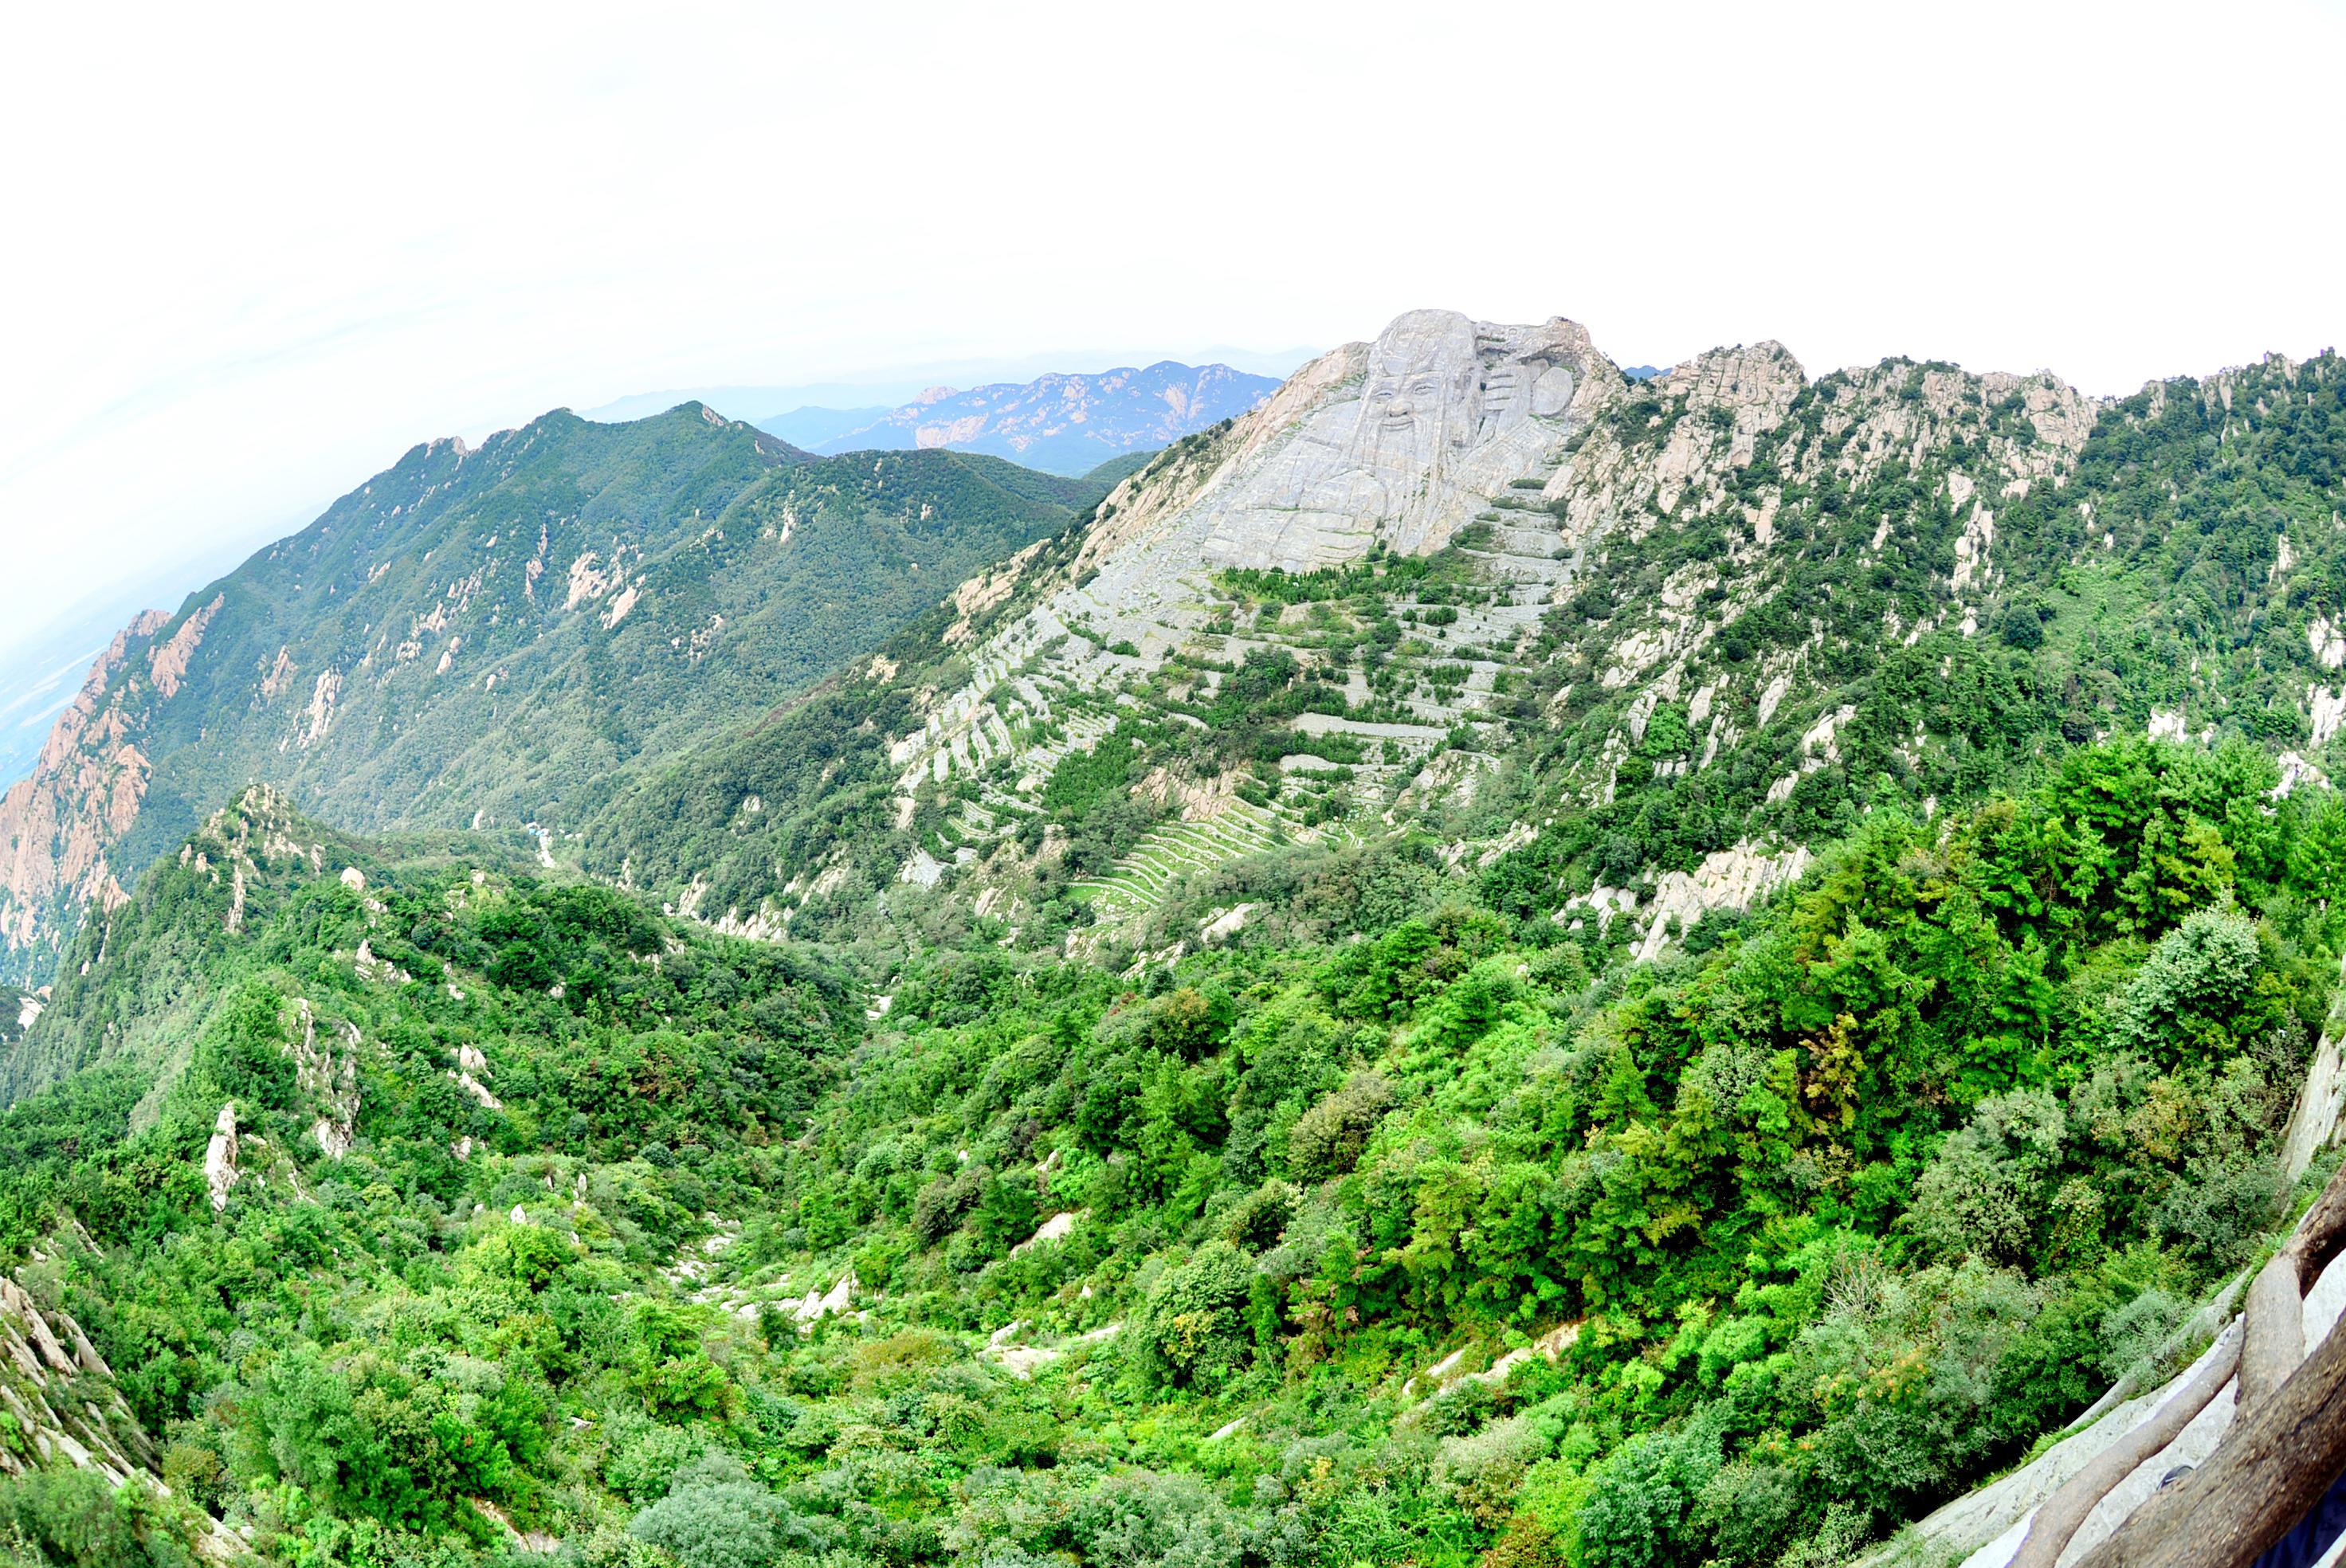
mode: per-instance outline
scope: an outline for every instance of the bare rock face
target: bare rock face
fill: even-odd
[[[1234,462],[1228,477],[1197,504],[1208,529],[1201,554],[1208,565],[1301,570],[1359,559],[1379,542],[1407,555],[1437,550],[1510,482],[1532,471],[1571,429],[1573,415],[1598,399],[1613,373],[1580,326],[1559,318],[1537,327],[1494,327],[1447,311],[1417,311],[1400,317],[1363,351],[1338,351],[1348,369],[1357,357],[1361,368],[1264,450]]]
[[[1097,690],[1158,663],[1202,629],[1212,574],[1233,566],[1302,570],[1361,560],[1380,545],[1407,555],[1436,552],[1508,490],[1546,481],[1574,434],[1621,392],[1622,380],[1579,325],[1558,317],[1535,326],[1496,326],[1446,311],[1418,311],[1399,317],[1373,342],[1346,345],[1311,363],[1217,440],[1174,452],[1117,488],[1065,575],[1029,609],[974,647],[972,682],[938,700],[925,730],[896,744],[903,790],[1023,749],[1012,732],[1017,721],[1055,718],[1042,684]],[[988,580],[995,602],[1010,588]],[[1058,743],[1089,746],[1096,734]],[[1046,774],[1056,754],[1035,759]]]
[[[357,1074],[362,1038],[356,1026],[345,1022],[327,1028],[325,1044],[320,1044],[318,1023],[307,1000],[299,1003],[301,1035],[292,1044],[299,1088],[321,1113],[311,1129],[315,1140],[329,1157],[339,1160],[348,1154],[355,1139],[355,1120],[360,1102]]]
[[[62,1310],[45,1310],[15,1279],[0,1276],[0,1404],[15,1419],[17,1441],[0,1442],[0,1473],[21,1474],[31,1467],[61,1460],[100,1471],[118,1485],[147,1471],[156,1458],[154,1446],[119,1394],[109,1390],[107,1409],[66,1390],[86,1376],[111,1380],[111,1371],[76,1321]]]
[[[15,784],[0,800],[0,973],[34,983],[70,937],[85,904],[115,909],[127,896],[107,859],[107,850],[138,814],[151,773],[120,678],[170,618],[150,611],[120,633],[96,663],[76,699],[56,721],[34,776]],[[174,662],[167,658],[162,667],[176,677]]]
[[[240,1178],[238,1165],[239,1145],[235,1104],[231,1101],[223,1105],[217,1119],[214,1134],[209,1144],[204,1166],[205,1178],[215,1212],[224,1210],[230,1193]]]
[[[1795,882],[1811,861],[1806,846],[1796,845],[1774,854],[1747,840],[1710,854],[1692,871],[1668,871],[1658,879],[1648,924],[1636,952],[1640,961],[1649,962],[1660,955],[1671,937],[1673,921],[1679,932],[1691,929],[1708,912],[1719,910],[1745,911],[1777,889]]]
[[[501,1103],[483,1080],[491,1075],[485,1055],[472,1044],[464,1044],[455,1049],[457,1066],[445,1074],[486,1109],[496,1111],[503,1109]]]

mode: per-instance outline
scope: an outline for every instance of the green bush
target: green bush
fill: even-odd
[[[1355,1166],[1380,1122],[1394,1103],[1392,1087],[1375,1074],[1356,1074],[1342,1085],[1303,1113],[1290,1129],[1287,1141],[1290,1168],[1296,1180],[1311,1184],[1348,1173]]]
[[[1225,1241],[1214,1240],[1205,1243],[1187,1263],[1168,1271],[1151,1291],[1134,1326],[1136,1343],[1142,1349],[1142,1371],[1155,1380],[1177,1386],[1219,1387],[1251,1359],[1252,1343],[1244,1317],[1256,1275],[1251,1262]]]

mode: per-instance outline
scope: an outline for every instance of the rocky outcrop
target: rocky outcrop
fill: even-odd
[[[311,1133],[328,1157],[339,1160],[348,1154],[355,1138],[355,1122],[360,1102],[357,1076],[362,1037],[357,1026],[345,1021],[328,1028],[324,1044],[320,1044],[318,1023],[307,1000],[298,1003],[299,1034],[292,1045],[299,1089],[319,1113]]]
[[[973,679],[933,701],[925,728],[896,742],[902,789],[1026,751],[1018,731],[1057,716],[1048,687],[1098,691],[1156,666],[1207,631],[1214,572],[1229,567],[1305,569],[1361,560],[1379,547],[1410,555],[1435,551],[1526,477],[1546,484],[1568,442],[1623,384],[1581,326],[1559,318],[1537,326],[1498,326],[1444,311],[1406,313],[1371,343],[1346,345],[1301,369],[1266,402],[1210,442],[1178,448],[1113,492],[1060,581],[972,650]]]
[[[1615,734],[1573,748],[1570,788],[1589,803],[1610,801],[1651,717],[1668,705],[1693,728],[1688,754],[1657,762],[1655,773],[1694,773],[1760,747],[1787,762],[1743,836],[1768,834],[1757,817],[1842,759],[1841,731],[1858,711],[1809,642],[1773,634],[1759,657],[1720,651],[1740,617],[1768,607],[1770,626],[1809,624],[1815,594],[1775,608],[1814,550],[1911,563],[1952,552],[1933,576],[1936,606],[1879,628],[1885,647],[1942,627],[1969,636],[2004,585],[1997,511],[2067,480],[2103,407],[2050,376],[1981,375],[1901,360],[1814,379],[1777,342],[1719,348],[1632,385],[1570,321],[1507,327],[1443,311],[1412,311],[1376,338],[1322,355],[1230,428],[1180,443],[1113,492],[1071,557],[1038,551],[961,587],[948,639],[959,684],[914,693],[918,725],[892,737],[898,826],[911,825],[923,791],[966,779],[979,792],[954,829],[902,864],[921,889],[985,881],[997,825],[1025,816],[1064,758],[1098,744],[1117,713],[1210,694],[1222,668],[1270,648],[1340,675],[1318,652],[1311,605],[1260,604],[1226,570],[1357,568],[1457,545],[1500,594],[1422,621],[1406,589],[1386,597],[1409,642],[1373,693],[1358,667],[1341,670],[1348,702],[1382,697],[1405,712],[1301,715],[1280,793],[1315,798],[1308,734],[1359,745],[1349,805],[1382,809],[1383,826],[1470,808],[1526,716],[1501,699],[1510,687],[1570,672],[1551,702],[1617,712]],[[1104,921],[1148,908],[1172,879],[1280,836],[1305,842],[1331,831],[1325,810],[1206,827],[1167,828],[1086,888]],[[1649,956],[1707,910],[1743,906],[1800,869],[1804,850],[1741,847],[1623,900],[1644,902],[1638,942]],[[1636,591],[1584,616],[1586,651],[1541,645],[1580,589],[1640,572]],[[1657,582],[1642,566],[1649,536],[1689,531],[1722,537],[1725,547],[1681,551]],[[1871,503],[1855,543],[1817,521],[1818,495],[1870,495],[1896,500]],[[1151,776],[1142,788],[1160,807],[1215,782]],[[1358,638],[1369,628],[1340,613],[1325,630]],[[1919,728],[1903,746],[1916,762],[1935,738]]]
[[[0,1045],[13,1045],[22,1041],[46,1008],[46,1001],[38,993],[19,991],[13,987],[0,985]]]
[[[110,1380],[113,1373],[70,1315],[60,1309],[43,1309],[15,1279],[0,1276],[0,1401],[15,1418],[15,1429],[0,1432],[0,1471],[15,1476],[33,1468],[62,1461],[101,1471],[118,1485],[147,1472],[157,1458],[155,1446],[118,1393],[107,1388],[104,1406],[82,1394],[80,1380],[87,1375]]]
[[[206,630],[223,605],[225,596],[217,595],[200,609],[186,616],[170,637],[152,647],[147,659],[155,691],[166,700],[177,696],[197,649],[200,647]]]
[[[1360,374],[1328,386],[1311,409],[1260,447],[1241,454],[1195,508],[1208,566],[1277,567],[1297,572],[1360,559],[1379,544],[1411,555],[1437,550],[1515,481],[1540,468],[1618,382],[1581,326],[1558,318],[1538,327],[1499,327],[1447,311],[1420,310],[1399,318],[1363,351],[1340,351],[1348,370],[1357,353]]]
[[[240,1148],[237,1116],[233,1101],[222,1105],[204,1160],[204,1176],[214,1211],[224,1211],[230,1193],[240,1177],[238,1161]]]
[[[75,699],[55,723],[34,775],[15,784],[0,800],[0,979],[32,984],[40,981],[79,924],[79,911],[88,904],[117,907],[126,895],[109,860],[109,849],[136,819],[148,786],[150,766],[138,743],[142,728],[133,692],[123,682],[170,617],[150,611],[119,633],[94,666]]]
[[[1747,841],[1707,856],[1693,871],[1670,871],[1659,876],[1646,911],[1647,924],[1635,953],[1641,962],[1658,958],[1672,937],[1693,928],[1706,913],[1716,911],[1746,911],[1778,889],[1798,880],[1811,860],[1806,847],[1797,846],[1773,853]]]
[[[491,1074],[485,1056],[476,1046],[465,1043],[455,1047],[456,1066],[446,1074],[484,1108],[493,1111],[502,1110],[502,1104],[483,1081]]]
[[[55,1284],[30,1271],[19,1278],[0,1276],[0,1474],[14,1476],[67,1466],[97,1471],[116,1486],[138,1485],[162,1496],[170,1495],[158,1472],[159,1450],[114,1383],[114,1372],[72,1315],[55,1303]],[[249,1560],[250,1551],[239,1538],[214,1521],[205,1520],[194,1544],[207,1563],[222,1563]],[[62,1245],[87,1247],[87,1233],[73,1226]]]

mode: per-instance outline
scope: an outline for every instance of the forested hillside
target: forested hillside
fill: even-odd
[[[2271,1245],[2338,1166],[2333,1105],[2304,1101],[2346,961],[2346,370],[2330,354],[2090,400],[2058,382],[1900,361],[1814,379],[1767,343],[1627,381],[1570,321],[1512,328],[1420,311],[1303,371],[1263,407],[1087,487],[950,453],[816,462],[687,410],[592,469],[593,429],[551,415],[526,447],[417,454],[382,518],[367,493],[255,565],[213,615],[138,627],[113,649],[74,732],[153,749],[156,784],[105,850],[158,856],[81,923],[1,1063],[0,1561],[443,1568],[547,1561],[636,1568],[1827,1568],[1882,1547],[1937,1563],[1901,1526],[2039,1451],[2123,1377],[2148,1388],[2200,1351],[2192,1314]],[[291,646],[261,613],[323,587],[304,616],[346,675],[315,745],[238,672]],[[379,567],[468,621],[348,620]],[[427,538],[327,573],[303,565],[423,506]],[[223,727],[183,736],[164,677]],[[603,542],[648,514],[665,544]]]
[[[1158,952],[1229,917],[1269,933],[1342,934],[1308,873],[1347,845],[1430,837],[1442,875],[1476,879],[1494,907],[1650,956],[1705,916],[1732,915],[1891,799],[1921,815],[2025,779],[2072,747],[2125,734],[2252,740],[2278,758],[2286,791],[2346,767],[2336,748],[2346,710],[2346,537],[2336,519],[2346,447],[2346,371],[2333,355],[2168,382],[2098,410],[2050,378],[1983,378],[1903,361],[1806,382],[1782,350],[1762,345],[1593,395],[1610,367],[1588,368],[1575,408],[1451,536],[1421,555],[1363,545],[1358,559],[1304,570],[1211,565],[1213,515],[1305,425],[1290,404],[1180,443],[1118,486],[1095,523],[994,571],[811,698],[740,738],[653,772],[587,827],[585,863],[741,928],[875,933],[933,901],[943,930],[983,930],[1032,950],[1107,938]]]
[[[6,1233],[32,1288],[85,1327],[172,1490],[35,1477],[0,1486],[28,1561],[172,1560],[210,1510],[270,1562],[358,1564],[508,1562],[555,1545],[584,1563],[1822,1563],[2019,1455],[2142,1358],[2290,1209],[2270,1158],[2336,974],[2346,812],[2327,790],[2268,803],[2278,773],[2261,752],[2136,741],[2081,748],[2035,787],[1931,823],[1886,809],[1787,896],[1694,953],[1608,968],[1380,850],[1345,865],[1361,942],[1228,950],[1117,972],[977,947],[898,958],[738,942],[460,842],[391,850],[340,838],[253,791],[143,880],[106,944],[91,931],[41,1031],[98,1045],[167,987],[184,999],[176,1058],[107,1058],[5,1113]]]
[[[115,901],[136,873],[248,780],[277,783],[338,823],[356,828],[536,826],[558,835],[612,791],[640,758],[665,761],[745,722],[873,646],[974,570],[1066,524],[1103,487],[1042,475],[992,458],[934,451],[820,461],[693,405],[632,424],[599,426],[558,412],[470,450],[450,441],[419,447],[296,535],[191,596],[178,615],[144,617],[117,640],[53,735],[40,770],[0,803],[0,973],[37,984],[76,930],[84,903]]]

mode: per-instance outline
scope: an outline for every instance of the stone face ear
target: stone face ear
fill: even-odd
[[[1531,411],[1535,415],[1551,417],[1562,412],[1569,406],[1575,388],[1575,379],[1571,369],[1562,365],[1551,365],[1537,379],[1532,391]]]

